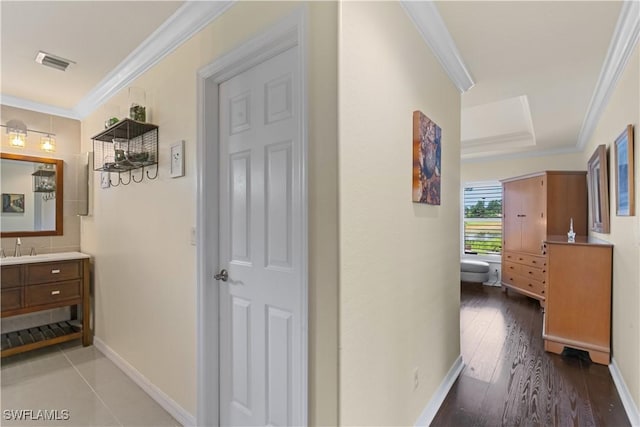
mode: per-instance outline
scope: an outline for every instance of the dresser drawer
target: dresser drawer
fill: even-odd
[[[81,298],[81,283],[79,279],[72,281],[39,285],[34,285],[25,287],[25,302],[28,307],[33,306],[49,304],[62,301],[77,299]]]
[[[532,255],[516,252],[505,252],[504,255],[503,262],[511,262],[526,265],[533,267],[544,269],[547,265],[547,260],[545,256],[538,256]]]
[[[22,266],[18,265],[12,265],[8,266],[2,266],[0,271],[1,283],[1,289],[8,288],[18,287],[22,285]]]
[[[523,290],[538,296],[541,297],[545,297],[545,286],[542,281],[534,280],[523,276],[517,275],[508,275],[503,277],[503,282],[504,282],[512,286]]]
[[[1,310],[4,311],[22,308],[22,288],[15,288],[13,289],[3,289],[0,296],[1,300]]]
[[[67,261],[47,263],[30,264],[26,265],[26,277],[25,284],[29,285],[33,284],[63,281],[81,278],[81,261],[77,260]]]
[[[547,264],[547,262],[546,257],[529,255],[525,254],[521,254],[520,256],[521,260],[521,263],[532,267],[536,267],[541,269],[546,268]]]
[[[523,283],[522,289],[528,290],[528,291],[540,296],[545,296],[545,286],[541,281],[533,280],[524,280]]]
[[[503,267],[503,276],[510,275],[520,275],[522,265],[511,262],[504,262]]]
[[[522,266],[521,273],[522,276],[538,281],[543,282],[546,280],[546,270],[538,269],[540,268],[534,268],[527,266]]]

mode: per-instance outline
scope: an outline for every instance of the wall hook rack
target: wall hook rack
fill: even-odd
[[[125,118],[106,129],[102,132],[92,137],[94,152],[95,171],[104,171],[118,174],[118,184],[114,185],[111,179],[111,186],[116,187],[121,184],[128,185],[132,181],[136,183],[142,182],[146,176],[150,180],[156,179],[158,175],[158,126]],[[140,170],[140,178],[136,179],[132,172]],[[122,174],[129,174],[128,182],[123,180]],[[149,171],[155,167],[155,176],[151,176]]]

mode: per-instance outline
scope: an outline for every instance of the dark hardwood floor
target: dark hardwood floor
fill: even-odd
[[[586,361],[578,355],[562,356],[544,352],[542,336],[542,314],[538,302],[513,292],[503,293],[500,288],[468,283],[462,283],[461,288],[461,347],[465,368],[453,386],[431,425],[442,426],[629,426],[629,421],[607,367]]]

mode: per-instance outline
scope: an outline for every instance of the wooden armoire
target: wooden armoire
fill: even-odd
[[[548,280],[547,257],[544,241],[551,235],[567,235],[572,217],[574,232],[578,235],[587,235],[587,215],[588,209],[587,180],[585,171],[546,171],[519,177],[503,180],[503,218],[502,285],[537,299],[544,307],[546,296],[546,285]]]

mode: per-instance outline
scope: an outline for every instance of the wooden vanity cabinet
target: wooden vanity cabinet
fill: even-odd
[[[546,351],[561,354],[565,346],[589,352],[592,362],[609,365],[610,353],[612,266],[613,248],[610,244],[588,242],[586,237],[580,235],[575,242],[570,244],[559,238],[547,241],[548,269],[547,305],[544,315],[543,338]]]
[[[545,303],[547,281],[547,258],[543,243],[548,235],[566,235],[569,229],[570,219],[573,218],[575,232],[586,236],[587,228],[587,183],[585,171],[546,171],[519,177],[503,180],[503,222],[502,285],[539,300],[543,307]]]
[[[79,330],[67,322],[59,322],[19,331],[2,334],[0,355],[4,357],[42,347],[81,338],[84,347],[93,343],[90,327],[90,258],[80,258],[57,261],[5,265],[1,267],[1,314],[2,318],[50,309],[71,306],[72,319],[78,319],[78,309],[82,308],[82,323]]]

